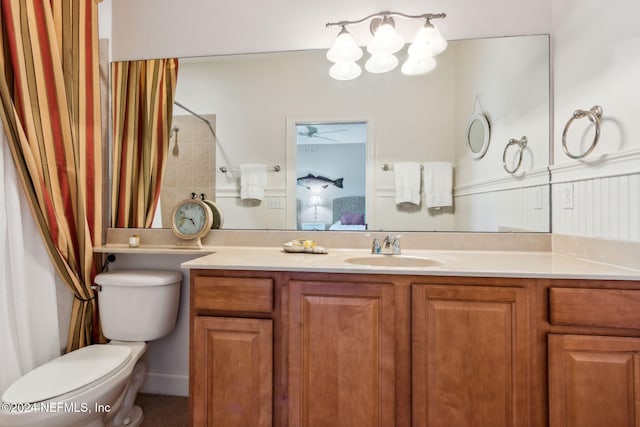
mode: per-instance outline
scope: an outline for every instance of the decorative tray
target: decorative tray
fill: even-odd
[[[319,246],[317,246],[315,240],[308,240],[298,239],[287,242],[283,244],[283,250],[288,253],[300,253],[323,254],[327,254],[328,252],[326,248]]]

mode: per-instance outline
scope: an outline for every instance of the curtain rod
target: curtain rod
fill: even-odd
[[[214,138],[214,142],[215,142],[217,138],[215,132],[210,123],[210,121],[201,116],[177,101],[174,100],[174,104],[193,115],[206,123],[210,130]]]

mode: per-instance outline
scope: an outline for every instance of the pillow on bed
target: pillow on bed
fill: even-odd
[[[345,213],[341,216],[340,220],[342,224],[347,225],[363,225],[365,224],[364,219],[364,214],[354,213]]]

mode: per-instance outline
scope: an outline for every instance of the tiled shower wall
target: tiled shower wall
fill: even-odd
[[[173,132],[169,145],[168,155],[164,177],[161,188],[160,202],[163,228],[170,228],[170,216],[177,202],[189,197],[192,192],[199,194],[204,193],[209,198],[215,201],[215,155],[215,140],[213,134],[205,122],[192,115],[174,115],[172,127],[179,129]],[[210,123],[215,131],[215,115],[203,115]]]

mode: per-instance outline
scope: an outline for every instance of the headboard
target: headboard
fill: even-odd
[[[365,196],[349,196],[337,198],[333,200],[333,223],[337,222],[341,218],[344,213],[356,213],[365,214]]]

